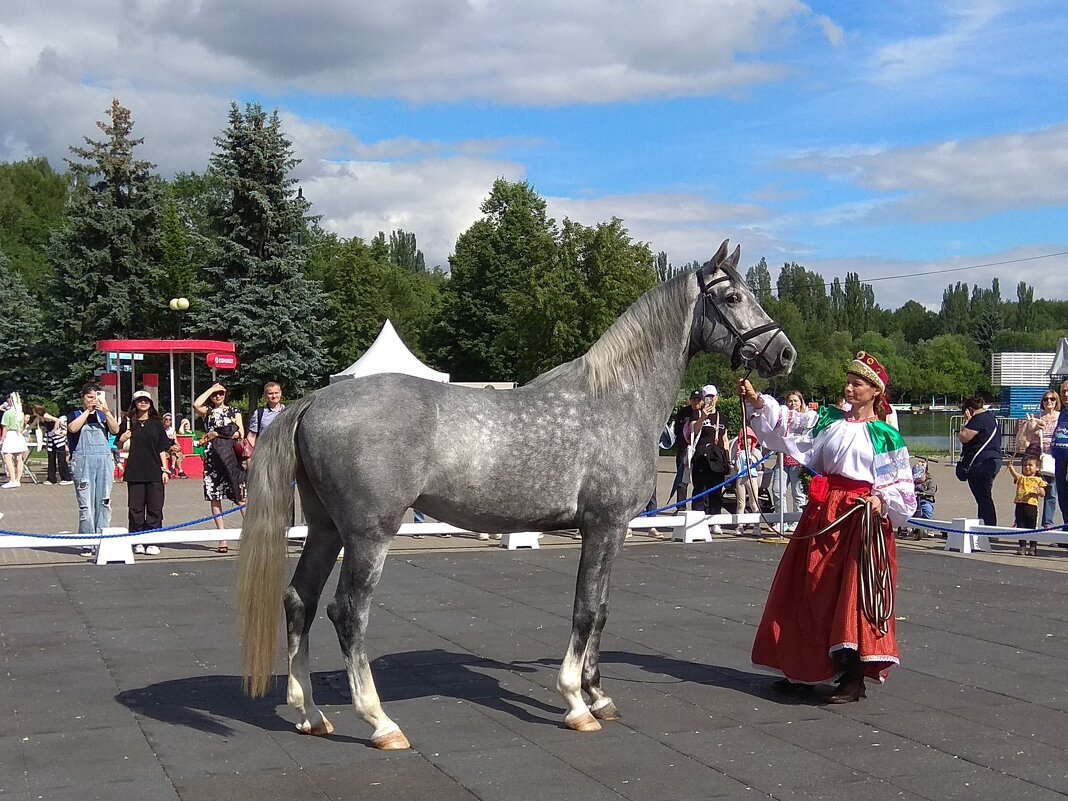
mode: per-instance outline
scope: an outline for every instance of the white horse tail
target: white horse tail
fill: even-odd
[[[248,477],[247,510],[242,524],[237,587],[238,621],[242,641],[244,689],[252,698],[265,695],[273,673],[279,615],[284,588],[284,565],[287,529],[291,522],[290,514],[298,458],[295,437],[300,421],[314,399],[314,392],[286,408],[258,438]]]

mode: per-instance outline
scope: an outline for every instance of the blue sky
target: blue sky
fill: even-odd
[[[472,223],[495,177],[530,181],[556,217],[592,224],[619,215],[633,235],[678,264],[709,257],[724,237],[742,245],[744,266],[766,257],[774,275],[784,261],[797,261],[831,279],[853,270],[874,283],[879,304],[893,309],[912,298],[936,309],[947,282],[959,280],[986,285],[996,276],[1008,298],[1023,279],[1042,297],[1068,298],[1068,257],[1034,258],[1068,250],[1065,210],[1068,205],[1068,11],[1060,1],[804,2],[797,0],[527,0],[398,0],[377,6],[318,0],[295,4],[269,0],[53,0],[46,4],[13,0],[0,18],[0,160],[43,154],[56,164],[101,119],[113,96],[132,109],[143,152],[164,173],[204,169],[231,99],[279,109],[302,164],[296,174],[325,226],[345,236],[370,236],[399,226],[415,233],[430,263],[446,263],[457,236]],[[879,281],[883,277],[1015,260],[1034,260],[926,277]]]

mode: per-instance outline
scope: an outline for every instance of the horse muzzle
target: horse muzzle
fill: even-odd
[[[780,330],[771,335],[771,340],[761,346],[753,342],[746,343],[741,349],[739,354],[741,363],[750,369],[755,369],[761,377],[768,378],[787,375],[792,371],[796,358],[796,352],[787,336]]]

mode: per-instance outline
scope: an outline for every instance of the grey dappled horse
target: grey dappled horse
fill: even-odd
[[[720,352],[768,377],[790,371],[795,352],[781,329],[766,315],[737,272],[739,249],[728,257],[727,241],[704,267],[657,286],[636,301],[583,356],[543,374],[526,386],[507,392],[465,388],[394,374],[377,375],[330,385],[289,406],[259,439],[248,482],[248,510],[243,524],[238,591],[247,690],[255,697],[265,693],[274,668],[279,598],[287,616],[289,669],[287,700],[300,714],[299,732],[328,735],[334,729],[313,702],[308,660],[308,636],[321,594],[340,549],[344,548],[339,581],[327,614],[337,630],[356,712],[373,727],[372,745],[384,749],[407,748],[409,741],[381,707],[364,646],[371,597],[405,510],[413,506],[442,521],[480,533],[579,528],[582,540],[570,640],[556,684],[567,705],[565,725],[579,731],[593,731],[620,714],[599,683],[599,640],[607,618],[610,567],[625,538],[627,522],[644,508],[655,485],[659,431],[671,412],[688,360],[699,351]],[[308,537],[289,587],[283,593],[285,538],[295,477],[308,527]]]

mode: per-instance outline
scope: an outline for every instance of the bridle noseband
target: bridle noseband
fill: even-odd
[[[735,340],[735,346],[731,355],[732,370],[742,364],[741,351],[746,342],[768,332],[782,333],[782,327],[773,321],[753,328],[744,332],[739,331],[736,327],[719,308],[716,304],[709,303],[707,292],[716,284],[733,280],[729,272],[724,269],[722,273],[706,283],[702,273],[702,269],[698,269],[695,274],[699,288],[699,302],[695,308],[695,317],[703,320],[707,318],[706,306],[710,306],[717,321],[725,327]],[[761,358],[775,338],[774,334],[767,341],[752,361],[756,362]]]

